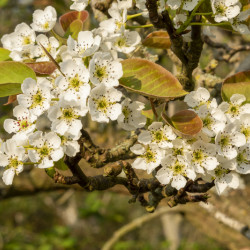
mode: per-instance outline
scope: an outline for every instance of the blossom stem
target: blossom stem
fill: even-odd
[[[24,162],[23,165],[34,165],[38,163],[30,162]]]
[[[225,23],[214,23],[216,24],[210,23],[198,23],[194,22],[189,24],[192,26],[194,25],[205,26],[219,26],[228,25],[228,23],[223,22]]]
[[[195,15],[204,15],[202,16],[209,15],[213,15],[213,12],[210,12],[206,13],[195,13]]]
[[[196,12],[200,6],[205,0],[200,0],[196,6],[193,10],[189,17],[187,19],[181,26],[181,27],[177,29],[176,34],[181,34],[189,25],[193,19],[193,17],[197,14]]]
[[[126,29],[130,29],[141,28],[146,28],[153,27],[153,24],[149,24],[145,25],[135,26],[130,26],[126,25]]]
[[[142,15],[142,13],[136,13],[138,14],[129,15],[127,16],[127,20],[130,20],[131,19]]]

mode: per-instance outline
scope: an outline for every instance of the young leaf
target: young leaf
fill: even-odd
[[[80,12],[76,11],[72,11],[62,15],[59,19],[59,21],[64,31],[66,32],[70,26],[70,24],[76,20],[78,20],[82,21],[82,23],[86,21],[89,15],[87,11],[82,11]]]
[[[82,21],[77,19],[78,20],[74,20],[70,25],[64,37],[68,38],[70,35],[73,39],[77,40],[79,32],[83,30],[83,23]]]
[[[169,49],[171,46],[171,41],[169,36],[167,32],[165,31],[157,31],[153,32],[148,35],[147,36],[142,43],[144,46],[149,47],[163,49]]]
[[[200,132],[203,126],[202,120],[199,117],[194,111],[188,110],[182,110],[184,111],[180,111],[175,114],[170,118],[164,113],[162,113],[162,118],[175,130],[178,135],[183,136],[181,137],[193,136]]]
[[[58,161],[54,163],[54,167],[60,170],[67,170],[68,168],[69,167],[65,164],[64,159],[63,157],[62,159],[61,159]]]
[[[17,95],[12,95],[8,97],[8,99],[7,103],[4,104],[5,106],[11,104],[16,101],[17,97]]]
[[[26,63],[26,65],[33,69],[35,73],[43,75],[49,75],[53,73],[56,69],[57,68],[55,64],[52,62],[38,62],[34,63]]]
[[[232,95],[238,93],[236,94],[241,94],[245,95],[246,99],[246,102],[250,103],[250,70],[248,71],[240,72],[225,79],[222,86],[222,92],[221,90],[222,99],[225,101],[229,102]]]
[[[9,54],[10,56],[10,51],[6,49],[2,48],[0,48],[0,61],[5,61],[10,59]]]
[[[184,91],[179,81],[168,71],[161,66],[157,64],[144,59],[137,58],[125,59],[127,60],[122,61],[123,71],[123,76],[120,80],[120,85],[133,92],[135,92],[148,97],[164,99],[180,97],[185,95],[189,92]]]
[[[21,93],[21,84],[24,80],[25,79],[30,77],[34,79],[36,79],[36,75],[34,71],[26,65],[24,63],[18,62],[11,62],[13,61],[7,62],[0,62],[0,97],[8,96],[17,94]]]

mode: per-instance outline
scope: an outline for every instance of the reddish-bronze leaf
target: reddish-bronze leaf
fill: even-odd
[[[16,101],[17,97],[17,95],[12,95],[8,97],[8,99],[7,103],[3,104],[5,105],[7,105],[11,104]]]
[[[180,111],[175,114],[170,118],[164,113],[162,113],[162,118],[174,129],[177,134],[183,137],[193,136],[200,132],[203,126],[202,120],[200,118],[194,111],[188,110],[182,110],[184,111]]]
[[[76,20],[82,20],[80,21],[85,22],[87,19],[89,15],[87,11],[84,11],[86,10],[80,12],[76,11],[72,11],[67,13],[63,15],[59,18],[59,21],[62,27],[65,32],[67,31],[71,23],[75,21]]]
[[[171,41],[169,36],[167,32],[165,31],[157,31],[153,32],[148,35],[147,36],[142,43],[144,46],[149,47],[163,49],[169,49],[171,46]]]
[[[122,61],[123,71],[123,76],[120,80],[120,85],[129,90],[151,98],[164,99],[175,98],[183,96],[187,94],[178,80],[174,75],[158,64],[152,62],[144,59],[136,58],[130,58]]]
[[[224,80],[222,87],[221,93],[223,100],[228,102],[230,101],[230,97],[234,94],[241,94],[245,95],[246,99],[246,102],[250,103],[250,70],[248,71],[240,72],[229,77]]]
[[[57,68],[55,64],[53,62],[47,61],[49,62],[42,62],[30,63],[26,63],[26,65],[33,69],[35,73],[43,75],[49,75],[53,73],[56,69]]]

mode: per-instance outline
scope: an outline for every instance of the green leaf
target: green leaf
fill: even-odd
[[[165,99],[180,97],[185,95],[189,92],[184,91],[181,84],[172,74],[161,66],[157,64],[147,60],[138,58],[130,58],[132,59],[127,59],[121,62],[123,67],[123,76],[120,80],[120,85],[133,92],[138,93],[142,95],[154,98]]]
[[[249,103],[250,103],[250,70],[248,71],[240,72],[229,77],[224,80],[222,87],[222,93],[221,91],[222,99],[227,102],[231,101],[230,100],[230,97],[234,94],[241,94],[245,96],[246,98],[246,102]]]
[[[52,168],[46,168],[45,171],[49,177],[54,178],[54,176],[56,172],[54,167],[50,167]]]
[[[87,11],[82,11],[80,12],[76,11],[72,11],[62,15],[59,19],[59,21],[64,31],[66,32],[69,28],[71,24],[72,23],[76,20],[78,20],[82,21],[83,24],[87,19],[89,15]]]
[[[0,48],[0,62],[3,61],[10,60],[9,54],[10,56],[10,51],[6,49],[2,48]]]
[[[73,39],[77,40],[79,32],[83,30],[83,22],[80,20],[76,20],[72,22],[69,27],[66,33],[65,32],[65,36],[67,39],[70,35]]]
[[[24,63],[18,62],[0,62],[0,97],[8,96],[17,94],[21,93],[21,84],[25,79],[30,77],[31,78],[36,79],[36,76],[34,71],[26,65]]]
[[[194,111],[190,110],[182,110],[184,111],[180,111],[175,114],[170,118],[164,113],[162,113],[162,117],[175,131],[178,135],[184,137],[188,137],[193,136],[200,132],[203,126],[202,120],[200,118]]]
[[[171,46],[171,41],[169,36],[167,32],[165,31],[157,31],[153,32],[148,35],[147,36],[142,43],[144,46],[149,47],[163,49],[169,49]]]
[[[65,164],[64,159],[65,158],[61,158],[60,160],[54,163],[54,167],[60,170],[64,170],[62,171],[67,170],[68,170],[68,166]]]
[[[3,7],[8,4],[9,0],[0,0],[0,7]]]
[[[53,62],[49,61],[47,62],[42,62],[28,63],[24,63],[28,66],[32,69],[33,69],[35,73],[43,75],[49,75],[53,73],[56,69],[57,67]]]

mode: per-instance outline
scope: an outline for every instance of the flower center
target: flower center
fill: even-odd
[[[231,170],[220,168],[222,167],[217,167],[219,168],[215,169],[215,174],[217,177],[221,177],[231,172],[229,171]]]
[[[23,38],[23,45],[27,45],[31,44],[31,40],[29,36],[27,36]]]
[[[116,43],[117,46],[120,47],[124,47],[126,44],[126,39],[122,38],[119,38]]]
[[[77,119],[79,116],[74,112],[73,108],[64,108],[66,109],[62,109],[62,116],[58,119],[63,119],[67,121],[72,121],[73,119]]]
[[[22,163],[18,161],[17,157],[14,158],[10,159],[8,167],[10,168],[14,167],[12,168],[16,168]]]
[[[222,136],[220,142],[218,143],[222,146],[220,147],[224,147],[228,145],[229,145],[230,140],[229,139],[227,136]]]
[[[23,130],[27,129],[30,125],[31,124],[27,121],[29,120],[21,120],[23,121],[19,121],[19,125],[20,129],[18,130]]]
[[[33,101],[33,105],[32,103],[31,108],[33,108],[39,105],[40,105],[42,106],[44,99],[41,92],[39,91],[34,95],[33,95],[32,99]]]
[[[49,27],[49,23],[47,21],[43,26],[44,29],[48,29]]]
[[[183,155],[183,149],[181,148],[173,148],[173,155],[175,156],[179,155]]]
[[[245,136],[247,139],[250,137],[250,127],[243,127],[241,130],[241,131]]]
[[[149,148],[151,147],[148,147],[146,152],[141,157],[145,158],[146,162],[148,163],[152,162],[156,162],[155,153]]]
[[[178,175],[180,174],[185,175],[185,165],[182,164],[178,161],[176,161],[175,165],[174,165],[171,167],[174,175]]]
[[[128,121],[129,117],[131,113],[131,111],[126,105],[124,108],[123,106],[122,112],[124,116],[124,120]]]
[[[240,153],[236,156],[238,157],[236,158],[238,163],[248,162],[246,161],[248,160],[244,157],[244,153]]]
[[[212,124],[212,121],[208,116],[202,120],[203,124],[203,127],[210,127],[208,126]]]
[[[229,112],[230,113],[234,115],[238,114],[239,112],[239,107],[234,105],[230,105]]]
[[[153,131],[151,132],[153,137],[153,141],[160,142],[164,139],[163,131]]]
[[[199,162],[203,160],[204,158],[203,152],[199,151],[195,151],[193,154],[193,160],[195,161],[199,161]]]
[[[101,82],[102,80],[102,79],[106,78],[108,75],[106,71],[106,67],[104,66],[102,67],[98,65],[95,66],[95,71],[94,76],[100,80]]]
[[[69,88],[76,89],[74,90],[79,91],[80,86],[84,85],[83,84],[83,83],[79,78],[78,74],[76,74],[75,77],[74,77],[70,79]]]
[[[38,150],[40,155],[42,159],[47,156],[48,156],[51,150],[47,145],[44,145],[43,147]]]
[[[218,3],[216,7],[215,5],[216,12],[219,14],[224,14],[226,10],[226,8],[224,4],[223,3],[219,3],[219,5]]]

